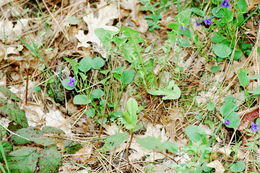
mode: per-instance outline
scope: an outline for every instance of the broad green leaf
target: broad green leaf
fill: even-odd
[[[113,37],[116,33],[116,32],[108,30],[106,30],[102,28],[98,28],[94,31],[95,33],[95,34],[99,39],[104,47],[109,50],[111,50],[112,47],[111,44]]]
[[[220,68],[220,66],[211,66],[211,69],[210,69],[212,73],[214,73],[218,72],[218,71]]]
[[[54,147],[50,148],[43,149],[40,155],[39,164],[40,169],[40,173],[44,173],[57,172],[58,167],[61,165],[62,157],[62,156],[58,150]]]
[[[247,72],[245,69],[240,69],[238,72],[238,78],[241,86],[245,88],[246,87],[248,86],[250,81],[248,77]]]
[[[73,154],[77,152],[82,146],[82,145],[73,141],[66,140],[64,145],[65,149],[64,149],[66,153],[71,154]]]
[[[25,147],[27,148],[22,148],[9,153],[8,160],[9,168],[11,172],[15,172],[30,173],[34,173],[37,165],[39,155],[38,154],[36,151],[36,149],[31,147]]]
[[[224,103],[220,108],[220,112],[223,117],[225,118],[231,114],[231,113],[236,111],[238,108],[238,107],[235,103],[236,99],[235,101],[234,99],[230,97],[230,99],[226,99],[228,97],[226,97]]]
[[[102,152],[108,151],[116,148],[120,146],[129,136],[129,134],[127,133],[120,133],[113,135],[106,138],[104,142],[105,142],[102,148],[98,149]]]
[[[207,105],[208,112],[209,111],[213,111],[215,108],[215,104],[211,102],[210,101]]]
[[[138,129],[140,127],[137,125],[138,117],[137,113],[138,111],[138,104],[134,98],[130,98],[127,102],[126,104],[126,108],[127,112],[124,112],[124,114],[122,118],[122,122],[124,125],[126,129],[134,131]]]
[[[235,172],[243,172],[246,166],[246,165],[243,161],[239,161],[230,165],[230,171]]]
[[[236,50],[234,54],[233,60],[239,60],[243,54],[244,53],[240,50]]]
[[[231,50],[227,45],[223,44],[216,44],[214,45],[213,46],[213,52],[219,57],[224,58],[228,57],[231,53],[232,52]]]
[[[91,95],[93,99],[99,99],[104,96],[104,92],[100,89],[95,89],[91,91]]]
[[[191,8],[192,12],[196,14],[197,15],[204,17],[205,15],[205,13],[201,10],[197,8]]]
[[[64,134],[66,133],[62,130],[54,127],[48,126],[44,126],[41,131],[43,132],[41,133],[49,133],[60,134]]]
[[[42,132],[31,127],[27,127],[29,128],[23,128],[18,130],[16,133],[24,138],[17,136],[16,135],[12,136],[12,140],[14,141],[14,144],[26,144],[32,142],[32,141],[40,145],[47,146],[55,144],[55,143],[51,138],[45,137],[44,137]],[[28,138],[29,140],[29,141],[27,140]],[[27,139],[24,139],[25,138]]]
[[[75,105],[86,105],[90,103],[92,101],[85,95],[76,95],[75,97],[74,95],[73,102]]]
[[[150,136],[143,138],[138,138],[137,137],[136,142],[139,144],[143,147],[149,150],[152,150],[159,149],[162,144],[160,141],[160,138],[157,138]]]
[[[244,13],[247,11],[247,4],[246,0],[238,0],[237,6],[239,11],[239,12]]]
[[[130,115],[131,116],[137,116],[136,113],[137,115],[138,109],[138,105],[137,101],[133,98],[130,98],[127,102],[126,107],[127,111]]]
[[[180,24],[185,26],[185,27],[189,25],[190,21],[191,12],[195,10],[190,9],[186,9],[184,10],[179,13],[178,14],[175,18],[177,19],[178,23],[180,23]]]
[[[92,62],[92,68],[97,70],[102,68],[104,66],[105,62],[102,58],[98,57],[97,57],[93,59]]]
[[[225,37],[216,32],[216,33],[213,34],[215,35],[210,38],[213,43],[221,43],[224,39],[225,41]]]
[[[224,16],[224,12],[223,8],[222,8],[218,6],[218,7],[213,8],[212,10],[212,14],[216,17],[220,18]]]
[[[177,86],[173,80],[171,80],[166,88],[162,88],[149,90],[148,91],[149,94],[159,96],[159,95],[163,95],[165,97],[161,98],[164,100],[177,99],[181,96],[181,91],[178,86]]]
[[[173,153],[177,153],[178,152],[178,148],[177,144],[170,142],[163,142],[162,145],[162,147],[169,151],[169,152]]]
[[[95,115],[95,109],[93,108],[92,108],[88,109],[88,110],[84,112],[88,117],[93,118]]]
[[[9,99],[16,101],[21,101],[21,99],[20,98],[15,95],[17,94],[15,94],[8,89],[4,87],[1,87],[0,85],[0,92],[3,94]]]
[[[240,117],[237,113],[233,112],[231,114],[225,117],[225,120],[229,120],[230,122],[230,124],[226,125],[228,128],[234,128],[234,129],[238,128],[238,127],[240,124]]]
[[[184,39],[180,38],[177,43],[182,47],[186,47],[185,48],[190,46],[190,44],[189,40]]]
[[[69,90],[73,90],[75,88],[76,84],[75,82],[75,86],[72,87],[68,85],[69,79],[65,79],[63,80],[62,81],[62,85],[65,89]]]
[[[135,71],[133,70],[125,70],[122,75],[122,79],[121,77],[122,84],[126,85],[130,83],[131,81],[132,83],[132,79],[133,80],[135,75]]]
[[[85,73],[89,71],[92,67],[93,62],[92,58],[88,57],[86,57],[82,59],[81,60],[79,63],[79,69],[83,72]]]
[[[189,126],[185,129],[185,133],[189,138],[192,142],[198,142],[202,141],[206,139],[206,134],[204,130],[200,127],[195,125],[191,125]]]
[[[248,92],[254,94],[252,95],[260,96],[260,85],[258,85],[256,89],[254,91],[250,91]]]
[[[0,108],[0,112],[1,112],[7,115],[9,118],[10,119],[14,121],[18,124],[22,126],[23,127],[28,127],[28,124],[26,116],[24,112],[19,109],[20,108],[12,104],[6,104],[1,107]]]

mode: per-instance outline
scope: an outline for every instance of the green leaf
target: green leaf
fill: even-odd
[[[117,33],[109,30],[106,30],[102,28],[98,28],[94,31],[95,33],[95,34],[99,39],[104,47],[109,50],[113,49],[112,48],[111,44],[113,37],[113,36]]]
[[[136,142],[139,144],[143,147],[149,150],[152,150],[159,149],[162,144],[161,145],[160,138],[157,138],[150,136],[147,137],[143,138],[138,138],[137,137]]]
[[[214,73],[218,72],[220,68],[220,66],[211,66],[211,72]]]
[[[14,141],[14,144],[26,144],[32,142],[32,141],[40,145],[47,146],[55,144],[55,143],[51,138],[45,137],[44,137],[42,132],[31,127],[27,127],[29,128],[23,128],[16,131],[17,134],[23,137],[25,137],[23,138],[22,138],[16,135],[12,136],[12,140]],[[25,138],[27,138],[27,139],[24,139]]]
[[[79,68],[78,66],[79,66],[78,62],[74,59],[69,58],[65,57],[64,59],[68,62],[69,62],[70,65],[74,73],[74,76],[77,76]]]
[[[190,44],[189,40],[184,39],[180,38],[178,41],[178,43],[181,47],[185,47],[185,48],[190,46]]]
[[[57,172],[58,167],[61,165],[62,156],[61,155],[59,151],[54,147],[50,148],[43,149],[40,155],[39,164],[40,169],[40,173],[44,173]]]
[[[238,128],[238,127],[240,124],[240,117],[237,113],[233,112],[231,114],[225,117],[225,120],[229,120],[231,122],[227,125],[225,125],[229,128],[233,128],[234,129]]]
[[[248,77],[247,72],[245,69],[240,69],[238,72],[238,78],[241,86],[244,88],[248,86],[250,81]]]
[[[125,70],[122,75],[122,76],[121,80],[122,84],[126,85],[130,83],[131,81],[132,83],[132,79],[133,80],[135,75],[135,71],[133,70]]]
[[[95,115],[95,109],[93,108],[91,108],[86,111],[85,112],[85,113],[88,117],[93,118]]]
[[[76,105],[86,105],[90,103],[92,101],[85,95],[75,95],[73,99],[73,103]]]
[[[102,148],[99,149],[99,151],[103,152],[108,151],[114,149],[118,147],[128,138],[129,134],[127,133],[119,133],[114,135],[113,135],[106,138],[104,142],[105,142]]]
[[[6,104],[1,107],[0,108],[0,112],[4,113],[4,114],[8,115],[9,118],[14,121],[18,124],[22,126],[23,127],[28,127],[28,124],[27,119],[24,112],[19,109],[20,108],[12,104]]]
[[[83,72],[85,73],[89,71],[92,67],[93,62],[92,58],[88,57],[86,57],[82,59],[81,60],[79,63],[79,69]]]
[[[22,148],[9,153],[8,160],[9,164],[9,168],[11,171],[12,172],[33,173],[34,173],[37,165],[39,155],[38,154],[36,151],[36,149],[31,147],[25,147],[27,148]]]
[[[15,95],[17,94],[15,94],[8,89],[4,87],[1,87],[0,85],[0,92],[3,94],[5,94],[3,95],[10,99],[16,101],[21,101],[21,99],[20,98]]]
[[[163,142],[162,145],[162,147],[169,151],[169,152],[173,153],[177,153],[178,152],[178,148],[177,144],[170,142]]]
[[[240,50],[236,50],[234,54],[233,60],[239,60],[243,54],[244,53]]]
[[[213,111],[215,108],[215,104],[211,102],[210,101],[207,105],[208,112],[209,111]]]
[[[137,122],[138,118],[137,114],[138,110],[138,104],[134,98],[130,98],[127,102],[126,104],[126,108],[127,112],[124,113],[123,117],[122,121],[123,119],[123,124],[124,124],[126,129],[131,130],[133,130],[137,128]]]
[[[65,89],[69,90],[73,90],[74,89],[76,85],[75,83],[75,86],[72,87],[68,85],[69,79],[65,79],[63,80],[62,81],[62,85]]]
[[[228,57],[231,53],[232,52],[231,50],[227,45],[223,44],[216,44],[214,45],[213,46],[213,52],[219,57],[224,58]]]
[[[246,0],[238,0],[237,6],[239,11],[242,13],[246,13],[247,9],[247,4]]]
[[[260,85],[258,85],[256,89],[253,91],[249,91],[249,93],[251,93],[256,96],[260,96]]]
[[[95,89],[91,91],[91,95],[93,99],[99,99],[104,96],[104,92],[100,89]]]
[[[225,41],[225,37],[217,33],[215,33],[213,34],[215,35],[210,38],[213,43],[221,43],[224,39]]]
[[[74,154],[75,153],[82,147],[81,144],[77,143],[73,141],[66,140],[64,145],[65,149],[64,149],[66,153],[70,154]]]
[[[43,132],[41,133],[49,133],[60,134],[64,134],[66,133],[62,130],[54,127],[48,126],[44,126],[46,127],[43,127],[41,131]]]
[[[178,23],[182,24],[180,25],[188,26],[190,22],[190,18],[192,10],[194,12],[195,10],[190,9],[186,9],[182,11],[178,13],[178,14],[175,18],[177,19]]]
[[[149,90],[148,91],[149,94],[159,96],[159,95],[163,95],[165,96],[161,99],[165,100],[178,99],[181,95],[181,91],[178,86],[177,86],[173,80],[171,80],[166,88],[162,88]]]
[[[230,165],[230,171],[235,172],[243,172],[246,166],[246,165],[243,161],[239,161]]]
[[[191,8],[192,12],[196,14],[197,15],[204,17],[205,15],[205,13],[201,10],[197,8]]]
[[[98,57],[97,57],[93,59],[92,62],[92,68],[97,70],[102,68],[104,66],[105,62],[102,58]]]
[[[224,12],[223,8],[220,7],[216,7],[212,9],[212,14],[216,17],[220,18],[224,16]]]
[[[185,129],[185,133],[189,138],[192,142],[199,142],[206,139],[206,134],[204,130],[200,127],[195,125],[191,125],[189,126]]]
[[[234,97],[230,96],[231,97],[226,97],[224,103],[220,108],[220,112],[223,117],[225,118],[231,114],[231,113],[236,111],[238,108],[239,107],[235,104],[236,100]]]

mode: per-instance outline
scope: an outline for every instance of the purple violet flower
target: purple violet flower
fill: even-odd
[[[256,132],[260,129],[259,128],[257,123],[253,123],[252,121],[251,126],[251,130],[252,132]]]
[[[184,30],[184,26],[182,24],[180,27],[180,30]]]
[[[196,21],[196,25],[199,26],[200,26],[201,22],[200,24],[200,19],[197,19]]]
[[[73,87],[75,86],[75,78],[73,77],[69,77],[69,81],[67,82],[68,86]]]
[[[220,5],[220,6],[225,7],[230,7],[230,3],[229,5],[228,0],[224,0]]]
[[[204,19],[204,21],[205,25],[209,25],[212,24],[212,19],[210,18],[206,19]]]
[[[224,121],[225,126],[226,125],[229,125],[230,123],[230,119],[229,121],[228,119]]]

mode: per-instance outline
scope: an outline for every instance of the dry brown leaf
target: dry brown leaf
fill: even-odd
[[[111,26],[107,25],[114,19],[119,18],[119,12],[117,6],[114,4],[107,5],[104,1],[101,1],[101,2],[97,7],[98,10],[96,15],[92,10],[87,16],[83,17],[83,19],[88,27],[88,33],[89,34],[85,35],[83,30],[79,30],[77,35],[76,36],[76,37],[79,41],[78,47],[87,47],[91,46],[87,43],[90,42],[94,43],[100,47],[102,47],[102,46],[99,39],[98,38],[95,34],[95,30],[98,28],[102,28],[108,30],[114,31],[118,31],[118,28]]]
[[[91,155],[93,151],[93,147],[90,143],[89,145],[85,145],[78,151],[74,154],[73,159],[76,159],[74,160],[79,161],[83,163],[86,163],[91,156]]]
[[[245,113],[242,112],[238,113],[242,118],[240,123],[240,127],[239,125],[238,130],[242,131],[243,130],[247,129],[247,128],[251,122],[253,122],[255,119],[260,117],[259,110],[259,108],[257,107],[255,108],[249,112]]]
[[[71,126],[63,116],[61,112],[58,110],[51,110],[46,114],[45,118],[46,124],[44,125],[49,126],[50,126],[58,128],[62,130],[67,134],[65,135],[70,135],[72,134],[71,130]]]
[[[127,9],[131,10],[130,17],[131,15],[132,20],[136,26],[136,30],[137,30],[142,33],[145,33],[149,28],[147,21],[145,20],[143,15],[138,15],[139,10],[138,9],[138,4],[137,6],[138,1],[136,0],[123,0],[121,4],[124,9]],[[129,24],[128,24],[129,26],[131,25]]]
[[[35,127],[36,126],[41,126],[44,122],[45,115],[43,106],[42,106],[43,104],[36,105],[30,104],[28,105],[24,105],[23,109],[24,109],[28,122],[29,126]]]
[[[215,173],[224,173],[225,170],[223,166],[220,161],[216,160],[212,162],[211,162],[206,165],[207,167],[214,168],[215,169]]]
[[[17,36],[21,36],[24,30],[27,28],[28,24],[28,19],[21,19],[14,25],[11,21],[7,20],[0,20],[0,40],[4,41],[2,42],[10,43],[18,39]]]

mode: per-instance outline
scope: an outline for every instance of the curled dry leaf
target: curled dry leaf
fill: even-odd
[[[36,126],[42,125],[43,124],[45,115],[43,106],[40,106],[44,104],[35,105],[31,104],[29,105],[24,105],[23,109],[24,109],[28,122],[29,126],[35,127]]]
[[[24,30],[27,28],[28,24],[28,19],[21,19],[14,25],[11,21],[5,20],[0,20],[0,40],[4,42],[10,43],[18,39],[16,38],[20,36],[21,36]]]
[[[138,13],[139,11],[138,4],[137,6],[138,1],[136,0],[123,0],[121,4],[124,9],[128,9],[132,11],[131,12],[130,15],[132,19],[131,19],[134,23],[136,26],[136,30],[137,30],[142,33],[145,33],[149,28],[147,21],[145,20],[143,15],[139,15]]]
[[[71,135],[72,134],[71,131],[71,126],[63,116],[61,112],[58,110],[50,110],[48,114],[47,112],[45,119],[46,123],[46,126],[49,126],[58,128],[64,131],[67,135]]]
[[[224,173],[225,170],[223,166],[220,161],[216,160],[212,162],[211,162],[206,165],[207,167],[214,168],[215,169],[215,173]]]
[[[238,130],[242,131],[246,129],[247,129],[251,122],[253,122],[255,119],[260,117],[259,112],[259,108],[257,107],[250,109],[248,113],[248,109],[246,112],[240,112],[238,113],[242,119],[241,118],[240,127],[239,125]]]
[[[90,12],[87,16],[83,17],[83,19],[87,25],[88,27],[88,33],[89,34],[85,35],[83,30],[79,30],[77,35],[76,36],[76,37],[79,41],[78,47],[88,47],[91,46],[87,43],[90,42],[97,44],[99,47],[103,47],[102,46],[99,39],[98,38],[95,34],[95,30],[99,28],[102,28],[108,30],[114,31],[118,31],[118,28],[111,26],[107,25],[114,19],[119,18],[119,12],[117,6],[114,4],[107,5],[104,1],[101,1],[101,2],[97,7],[98,10],[97,13],[98,14],[94,13],[94,10]]]

